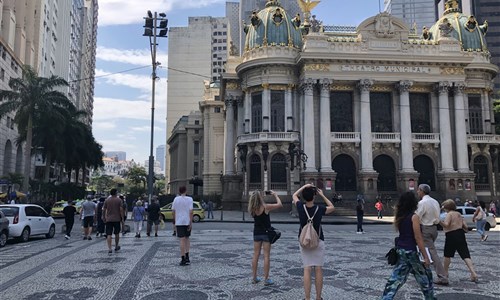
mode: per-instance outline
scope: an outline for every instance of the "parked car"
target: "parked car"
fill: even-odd
[[[51,210],[51,216],[54,218],[60,218],[64,217],[63,210],[68,204],[66,201],[59,201],[55,203]]]
[[[201,202],[194,201],[193,204],[193,222],[196,223],[205,218],[205,211],[200,203]],[[162,220],[172,220],[173,218],[172,207],[172,203],[170,203],[160,208],[162,209],[159,211],[161,212],[161,216]]]
[[[9,235],[9,221],[3,213],[4,212],[0,211],[0,248],[5,246],[7,242]]]
[[[476,224],[472,220],[474,214],[476,210],[476,208],[467,206],[457,206],[457,207],[456,211],[462,214],[469,228],[469,229],[476,228]],[[496,220],[494,216],[490,213],[489,212],[487,218],[486,216],[486,221],[485,230],[488,231],[492,228],[496,228]],[[445,221],[444,220],[446,216],[446,212],[441,212],[440,217],[441,221]],[[438,228],[442,229],[440,227],[440,226]]]
[[[40,235],[44,235],[48,238],[54,237],[55,233],[55,221],[43,208],[38,205],[32,204],[7,204],[3,205],[0,205],[0,209],[9,221],[9,236],[16,238],[23,242],[27,242],[31,236]]]

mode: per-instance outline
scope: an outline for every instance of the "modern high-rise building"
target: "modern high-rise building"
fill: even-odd
[[[439,13],[437,4],[440,0],[384,0],[385,11],[396,17],[403,19],[408,24],[410,28],[414,28],[415,23],[419,33],[422,31],[423,26],[430,28],[439,17]]]
[[[155,160],[158,161],[160,165],[160,168],[163,172],[165,169],[165,165],[166,149],[166,145],[161,145],[156,148],[156,155]]]

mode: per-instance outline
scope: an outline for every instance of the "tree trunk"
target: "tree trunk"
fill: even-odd
[[[31,170],[31,159],[32,137],[32,129],[33,124],[32,115],[30,115],[28,120],[28,124],[26,140],[26,145],[24,161],[25,165],[24,166],[24,175],[22,189],[23,192],[28,192],[29,190],[29,182]]]
[[[44,176],[43,180],[45,181],[43,182],[49,182],[50,178],[50,176],[51,160],[50,153],[47,153],[45,159]]]

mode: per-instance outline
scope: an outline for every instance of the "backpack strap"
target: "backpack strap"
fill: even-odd
[[[308,219],[308,222],[312,222],[313,218],[314,218],[316,213],[317,213],[319,207],[317,206],[315,211],[312,217],[309,216],[307,209],[305,205],[303,205],[304,209]]]

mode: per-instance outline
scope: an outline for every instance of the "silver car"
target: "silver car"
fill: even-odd
[[[43,208],[38,205],[32,204],[7,204],[3,205],[0,205],[0,209],[9,221],[9,235],[18,239],[23,242],[27,242],[31,236],[38,235],[44,235],[48,238],[54,237],[55,233],[55,221]]]
[[[462,214],[469,228],[469,229],[474,228],[476,228],[476,223],[472,221],[473,216],[476,210],[476,208],[475,207],[465,206],[457,206],[456,211]],[[486,216],[486,221],[485,230],[487,231],[491,229],[496,227],[496,220],[494,216],[490,213],[489,212],[487,218]],[[440,216],[441,221],[445,221],[444,220],[446,216],[446,212],[442,212]]]
[[[7,242],[7,240],[9,236],[9,221],[3,213],[4,212],[0,211],[0,248],[5,246]]]

